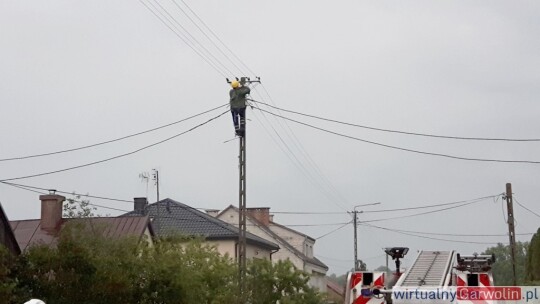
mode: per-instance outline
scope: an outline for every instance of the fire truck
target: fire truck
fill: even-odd
[[[403,298],[396,299],[392,290],[443,290],[452,287],[477,286],[482,287],[494,286],[491,268],[495,260],[495,255],[461,255],[453,251],[430,251],[426,250],[420,251],[411,266],[405,271],[401,272],[401,260],[408,252],[408,248],[404,247],[385,248],[386,253],[396,262],[396,272],[389,274],[383,272],[355,271],[348,273],[345,294],[345,304],[385,304],[418,303],[418,300]],[[459,303],[474,303],[466,301],[459,301]]]

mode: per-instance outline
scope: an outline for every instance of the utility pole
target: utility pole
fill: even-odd
[[[156,196],[158,203],[159,201],[159,171],[157,169],[153,169],[154,173],[153,174],[153,178],[155,182],[157,193],[157,198]]]
[[[155,182],[155,183],[157,190],[156,202],[157,206],[157,222],[156,220],[157,225],[156,226],[158,234],[161,232],[160,229],[160,221],[161,217],[160,213],[159,196],[159,171],[156,169],[152,169],[153,171],[153,179]]]
[[[247,267],[246,246],[246,217],[247,213],[246,208],[246,139],[247,119],[245,118],[240,120],[240,126],[243,126],[243,132],[239,133],[239,233],[237,249],[239,270],[239,289],[240,303],[246,303],[247,299],[246,298],[247,293],[246,286],[246,271]],[[248,85],[252,83],[260,83],[260,79],[258,76],[255,81],[247,77],[242,77],[241,79],[235,78],[243,85]],[[228,83],[232,82],[228,79],[226,79]]]
[[[513,282],[513,286],[517,286],[516,269],[516,258],[515,253],[516,255],[515,242],[515,227],[514,222],[513,205],[512,190],[511,183],[506,183],[506,193],[508,224],[509,233],[510,249],[512,262]]]
[[[354,234],[354,270],[357,271],[359,270],[358,263],[357,243],[357,215],[358,211],[354,210],[353,211],[353,216]]]
[[[353,210],[351,213],[353,214],[353,218],[354,238],[354,268],[355,272],[360,270],[358,256],[358,248],[357,243],[358,235],[357,231],[358,227],[357,218],[358,213],[363,213],[363,211],[357,211],[356,209],[357,207],[368,206],[377,205],[382,203],[379,202],[375,203],[363,204],[354,206]]]
[[[239,238],[238,247],[239,269],[239,279],[241,303],[245,303],[246,285],[246,260],[247,262],[246,253],[246,212],[246,152],[246,125],[244,122],[244,129],[243,136],[240,136],[239,147]]]

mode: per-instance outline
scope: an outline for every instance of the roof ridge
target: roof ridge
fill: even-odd
[[[215,217],[209,215],[188,205],[174,200],[169,198],[167,198],[160,201],[150,204],[151,205],[155,205],[159,203],[162,203],[168,200],[179,207],[191,213],[191,214],[218,226],[223,229],[228,231],[234,235],[238,235],[240,232],[239,228]],[[253,233],[247,232],[246,236],[252,241],[260,242],[260,240],[271,243],[263,238],[259,237]]]

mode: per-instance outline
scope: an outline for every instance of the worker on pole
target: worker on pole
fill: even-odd
[[[230,106],[236,135],[243,136],[245,131],[245,113],[247,104],[246,103],[246,95],[250,94],[250,89],[245,83],[245,78],[242,77],[240,81],[236,80],[232,81],[231,84],[232,89],[230,91]]]

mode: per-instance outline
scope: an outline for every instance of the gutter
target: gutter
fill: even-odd
[[[272,261],[272,255],[280,250],[281,249],[277,249],[274,251],[271,250],[270,253],[270,261]]]

